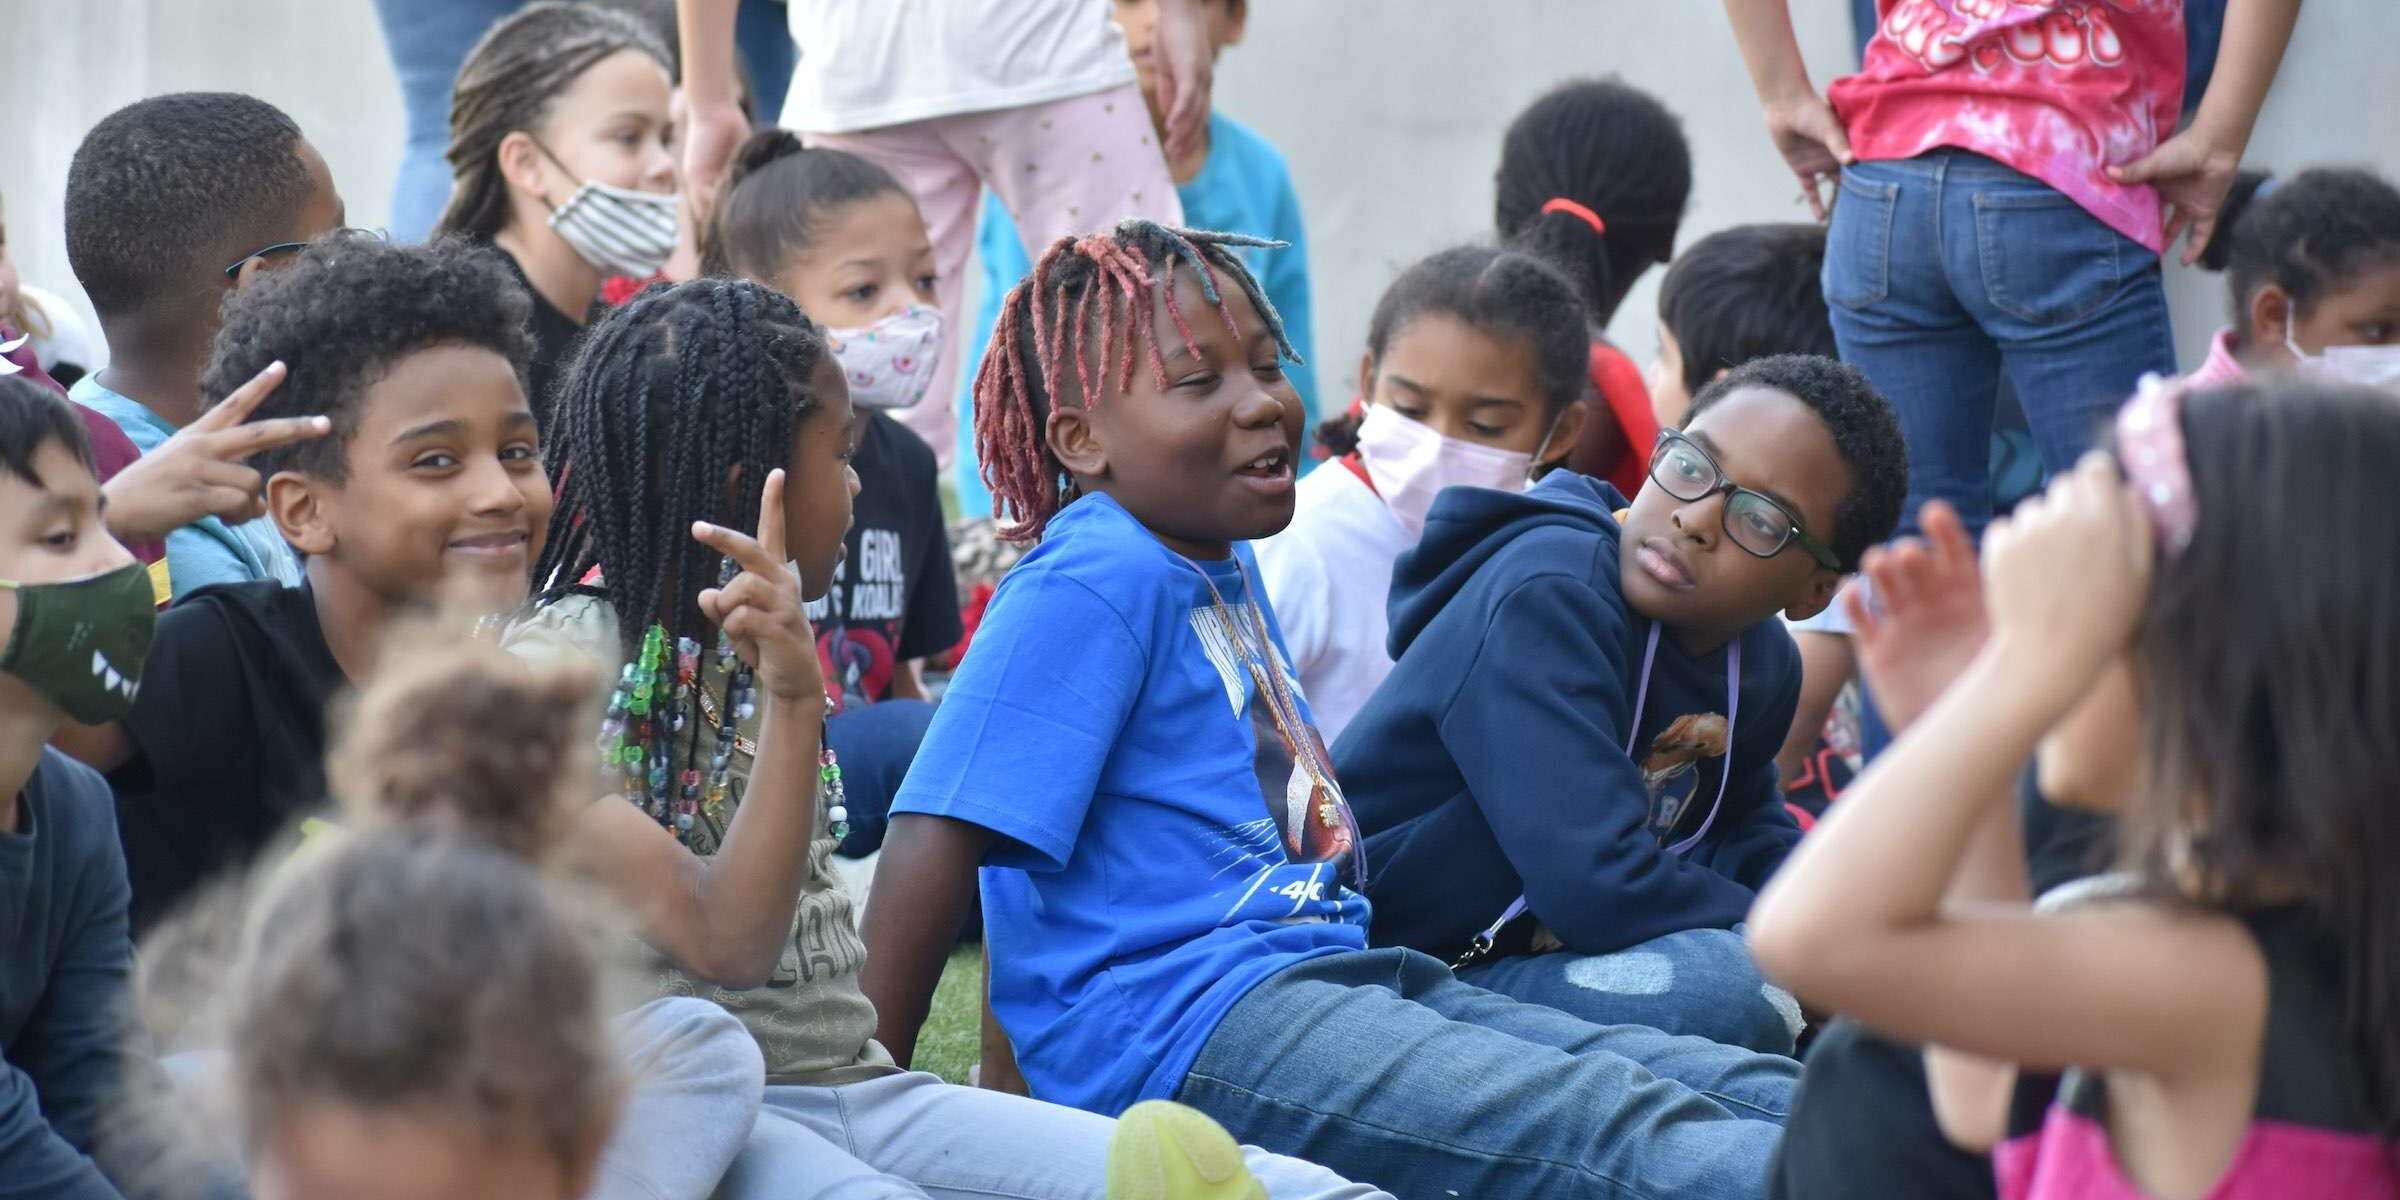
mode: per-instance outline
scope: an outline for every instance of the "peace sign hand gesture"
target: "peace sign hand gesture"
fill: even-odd
[[[164,443],[113,476],[103,488],[109,503],[106,521],[111,533],[126,541],[153,540],[212,515],[234,525],[263,515],[262,478],[245,460],[261,452],[322,436],[331,431],[331,420],[321,415],[248,421],[259,405],[286,377],[286,366],[277,360]]]
[[[784,514],[785,472],[772,471],[763,487],[756,539],[721,526],[696,521],[692,532],[696,540],[735,561],[741,572],[723,585],[702,590],[697,599],[703,614],[728,637],[738,658],[755,670],[763,691],[779,700],[822,703],[826,688],[799,579],[787,565]]]

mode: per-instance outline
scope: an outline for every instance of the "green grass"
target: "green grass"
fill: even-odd
[[[913,1065],[918,1070],[930,1071],[953,1083],[966,1083],[968,1069],[980,1060],[980,1027],[983,950],[980,944],[961,947],[951,955],[918,1040]]]

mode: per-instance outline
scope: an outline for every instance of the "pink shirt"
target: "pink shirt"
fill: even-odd
[[[1980,153],[2048,184],[2121,233],[2156,252],[2164,247],[2161,202],[2152,187],[2116,185],[2104,170],[2145,156],[2175,128],[2183,92],[2185,60],[2182,0],[1877,0],[1881,19],[1859,73],[1836,81],[1828,92],[1860,160],[1904,160],[1944,146]]]
[[[2235,356],[2232,344],[2237,332],[2230,326],[2219,330],[2212,339],[2207,357],[2203,364],[2185,376],[2181,382],[2196,388],[2229,386],[2247,383],[2250,378]]]

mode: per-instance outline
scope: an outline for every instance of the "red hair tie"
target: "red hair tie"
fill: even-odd
[[[1592,209],[1571,199],[1563,197],[1555,197],[1543,203],[1540,213],[1566,213],[1575,217],[1589,226],[1596,235],[1605,236],[1606,226],[1602,218]]]

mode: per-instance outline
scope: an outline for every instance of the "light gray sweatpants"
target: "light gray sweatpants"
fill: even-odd
[[[616,1038],[629,1084],[626,1102],[586,1200],[707,1200],[751,1137],[760,1112],[764,1087],[764,1061],[754,1039],[738,1018],[716,1004],[696,998],[668,997],[649,1002],[617,1018]]]

